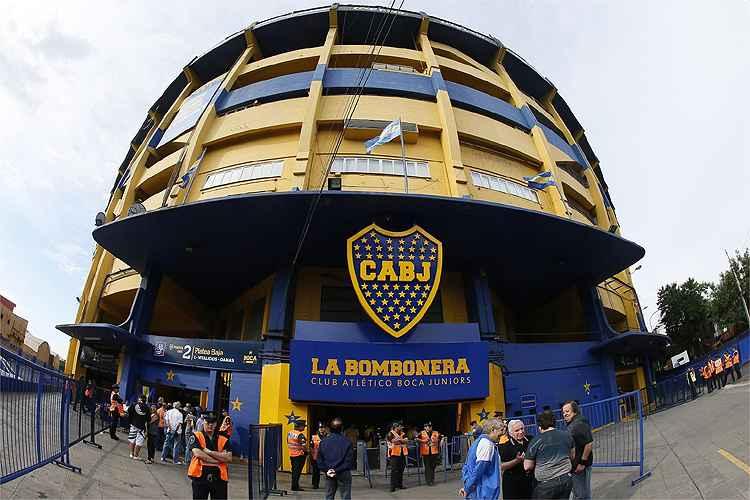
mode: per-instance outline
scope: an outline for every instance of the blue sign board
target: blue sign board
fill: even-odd
[[[291,344],[290,377],[290,399],[294,401],[311,401],[331,403],[369,403],[390,404],[482,399],[488,395],[488,348],[485,342],[462,342],[406,343],[396,342],[378,343],[293,340]]]
[[[141,355],[142,359],[159,362],[229,371],[242,371],[261,372],[259,354],[262,350],[262,342],[231,341],[212,339],[199,339],[168,337],[146,335],[142,339],[151,344],[152,348]]]

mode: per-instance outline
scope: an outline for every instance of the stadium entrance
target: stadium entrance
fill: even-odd
[[[178,400],[184,408],[187,402],[194,406],[198,405],[204,409],[205,393],[201,391],[159,384],[153,385],[143,385],[143,391],[148,394],[149,400],[155,401],[161,396],[169,405]]]
[[[311,434],[317,431],[318,422],[328,423],[332,419],[337,416],[342,418],[345,430],[353,428],[358,431],[358,439],[369,441],[372,434],[375,439],[384,439],[390,429],[391,424],[395,421],[403,422],[405,431],[409,434],[411,430],[421,431],[425,422],[431,421],[435,429],[447,436],[455,435],[458,431],[458,403],[449,404],[382,406],[365,406],[309,405],[309,424]],[[373,443],[368,443],[368,447],[373,447]]]

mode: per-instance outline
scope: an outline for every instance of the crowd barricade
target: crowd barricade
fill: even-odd
[[[648,476],[652,473],[645,470],[644,430],[644,409],[642,403],[640,391],[633,391],[621,395],[591,403],[583,404],[579,406],[580,413],[587,418],[594,431],[594,467],[639,467],[639,476],[631,482],[635,484]]]
[[[74,381],[60,373],[37,364],[4,348],[0,348],[0,403],[3,424],[0,428],[0,435],[5,446],[0,447],[0,485],[10,481],[52,462],[80,473],[80,469],[70,464],[69,451],[71,440],[70,426],[77,428],[75,419],[71,423],[70,406]]]
[[[249,446],[248,453],[248,490],[250,499],[265,499],[272,494],[283,495],[287,492],[278,489],[276,475],[282,461],[282,426],[277,424],[250,424],[248,435]]]

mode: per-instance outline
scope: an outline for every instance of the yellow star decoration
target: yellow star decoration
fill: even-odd
[[[233,401],[231,401],[233,411],[241,411],[241,405],[243,404],[242,400],[241,402],[237,396],[236,399]]]
[[[166,374],[167,380],[169,381],[173,381],[175,376],[175,372],[174,371],[170,369]]]
[[[590,394],[591,388],[591,384],[586,381],[583,386],[584,388],[584,390],[587,395]]]

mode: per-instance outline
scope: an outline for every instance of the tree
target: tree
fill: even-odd
[[[711,285],[710,304],[710,311],[711,319],[721,328],[737,325],[740,332],[748,328],[748,321],[734,275],[730,268],[720,274],[719,282]],[[734,258],[730,258],[730,265],[737,274],[746,301],[750,304],[750,249],[745,249],[743,254],[736,250]]]
[[[711,321],[709,296],[710,284],[696,281],[693,277],[681,284],[674,283],[660,287],[657,296],[657,305],[660,311],[661,321],[672,341],[674,353],[679,353],[686,349],[692,359],[704,353],[713,341],[714,333]]]

